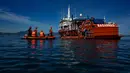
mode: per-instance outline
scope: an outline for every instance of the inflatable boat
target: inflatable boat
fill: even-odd
[[[40,36],[36,37],[31,37],[25,36],[20,39],[25,39],[34,40],[32,39],[39,40],[44,40],[55,39],[55,37],[53,36],[39,37]]]

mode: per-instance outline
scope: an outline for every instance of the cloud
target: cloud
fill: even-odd
[[[1,9],[0,9],[1,12],[3,10]]]
[[[36,24],[43,24],[41,22],[33,21],[30,19],[30,17],[18,15],[14,13],[3,11],[1,8],[0,10],[0,19],[3,20],[9,21],[14,23],[27,24],[33,24],[31,25]]]
[[[41,28],[46,30],[47,31],[46,29],[49,28],[49,25],[44,24],[40,22],[31,20],[31,18],[26,16],[18,15],[14,13],[2,10],[1,8],[0,11],[0,20],[2,21],[11,22],[9,23],[17,26],[21,25],[22,26],[34,26],[41,27]],[[26,28],[25,28],[23,29],[28,29]],[[1,23],[1,25],[2,25],[2,24]],[[43,28],[43,26],[44,26],[44,27]],[[2,28],[2,27],[1,26],[1,28]]]

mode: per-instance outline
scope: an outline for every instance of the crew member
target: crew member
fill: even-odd
[[[26,36],[30,36],[28,37],[32,36],[32,27],[29,27],[28,31],[28,35]]]
[[[35,33],[36,38],[37,36],[37,26],[34,31]]]
[[[32,30],[32,37],[37,37],[37,26],[33,32]]]
[[[53,31],[51,26],[49,32],[51,37],[52,35],[53,37]]]
[[[34,31],[32,31],[32,37],[36,37],[36,32]]]
[[[43,31],[40,32],[40,37],[45,37],[45,35]]]
[[[87,36],[88,36],[88,30],[86,28],[84,31],[84,35]]]

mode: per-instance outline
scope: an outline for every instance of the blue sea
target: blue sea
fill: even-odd
[[[63,40],[59,38],[57,38],[54,40],[24,40],[19,37],[23,37],[20,35],[14,34],[12,35],[0,35],[0,73],[130,73],[130,37],[123,37],[122,39],[118,40],[106,40],[100,39],[96,40],[92,39],[86,40]]]

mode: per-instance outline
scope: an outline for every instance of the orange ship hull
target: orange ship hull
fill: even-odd
[[[118,27],[95,27],[97,28],[93,28],[90,32],[92,32],[92,36],[118,36],[119,34],[118,35],[119,31],[118,33]]]
[[[62,39],[85,39],[83,38],[88,39],[120,39],[122,36],[119,35],[119,33],[117,25],[116,24],[112,26],[114,27],[108,27],[110,26],[106,27],[108,25],[101,27],[103,26],[98,27],[98,25],[90,25],[82,27],[85,29],[89,29],[89,34],[88,32],[87,36],[82,36],[80,32],[79,34],[78,31],[59,31],[60,35],[61,34],[65,36],[61,36]],[[64,35],[65,34],[70,34],[68,35]]]

